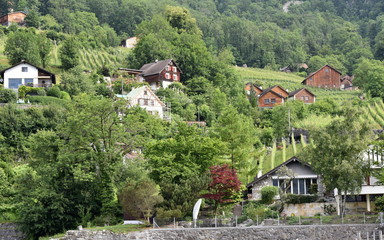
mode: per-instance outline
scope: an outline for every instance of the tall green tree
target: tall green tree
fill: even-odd
[[[73,68],[79,64],[79,44],[76,39],[77,38],[72,37],[68,39],[64,41],[63,40],[60,50],[60,57],[61,63],[63,68],[67,70]]]
[[[377,60],[373,60],[363,59],[357,66],[356,70],[354,72],[355,76],[354,85],[358,87],[373,97],[377,97],[384,98],[384,62]]]
[[[4,51],[11,65],[17,64],[23,60],[25,60],[33,64],[40,65],[41,61],[37,41],[37,35],[30,31],[25,31],[21,30],[10,34],[5,45],[5,49]]]
[[[343,119],[335,120],[324,129],[318,129],[311,134],[314,144],[308,145],[303,154],[303,159],[310,164],[315,172],[321,175],[323,184],[329,189],[337,189],[339,196],[342,196],[339,202],[341,215],[345,213],[345,203],[347,193],[355,193],[359,191],[364,181],[369,165],[363,158],[363,154],[372,140],[372,133],[368,124],[362,124],[359,120],[359,116],[355,110],[348,109],[345,114]]]

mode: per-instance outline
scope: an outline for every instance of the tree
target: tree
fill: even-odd
[[[237,176],[236,170],[235,170],[225,163],[224,165],[217,165],[210,167],[211,178],[212,180],[210,184],[208,190],[211,192],[202,196],[205,198],[211,199],[215,201],[215,210],[217,210],[220,205],[226,203],[231,203],[237,201],[236,196],[240,189],[241,182],[239,180]]]
[[[334,120],[326,129],[316,130],[311,134],[314,144],[308,146],[303,155],[303,159],[311,165],[316,173],[320,174],[327,189],[337,189],[342,198],[340,202],[341,215],[345,213],[345,203],[347,193],[355,193],[360,189],[364,179],[366,168],[368,163],[363,160],[363,154],[371,140],[371,131],[367,123],[362,124],[359,120],[359,115],[350,108],[345,112],[344,119],[338,120]]]
[[[21,30],[10,34],[5,45],[5,53],[11,65],[17,64],[23,60],[27,61],[33,64],[40,65],[41,61],[40,59],[38,46],[37,42],[37,38],[36,34],[30,31],[25,31]]]
[[[230,105],[217,120],[213,127],[212,135],[220,138],[227,146],[227,153],[231,162],[231,166],[239,171],[243,168],[245,168],[246,159],[251,158],[250,153],[253,148],[253,146],[258,140],[255,134],[253,123],[251,119],[239,113]]]
[[[76,67],[71,69],[66,72],[63,73],[61,79],[60,86],[62,90],[68,92],[71,96],[78,95],[82,93],[94,93],[94,85],[88,75],[84,74],[80,68]]]
[[[63,40],[60,50],[60,58],[62,65],[62,67],[66,70],[73,68],[79,64],[79,45],[77,41],[74,37],[72,37],[68,39],[64,41]]]
[[[373,97],[379,97],[384,98],[384,63],[378,60],[373,60],[363,59],[358,65],[357,69],[355,71],[355,79],[353,83],[364,91],[369,94]]]
[[[51,49],[52,51],[52,45],[51,40],[46,37],[45,35],[41,34],[37,36],[37,38],[38,50],[41,62],[43,67],[46,67],[49,60]]]
[[[152,180],[148,179],[143,179],[136,182],[131,183],[127,183],[126,187],[123,190],[119,195],[119,201],[122,206],[125,213],[129,215],[139,219],[145,217],[149,223],[149,219],[153,214],[155,205],[161,203],[163,199],[159,193],[158,187]]]
[[[26,25],[29,27],[33,27],[37,29],[39,29],[40,25],[40,18],[37,12],[33,11],[30,11],[25,19]]]

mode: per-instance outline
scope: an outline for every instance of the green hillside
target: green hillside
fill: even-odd
[[[284,88],[290,91],[294,91],[305,86],[300,83],[303,81],[304,77],[299,76],[295,73],[278,72],[270,70],[254,68],[250,68],[234,67],[236,72],[244,83],[251,82],[256,83],[261,85],[264,89],[276,85],[280,85]],[[322,100],[328,98],[336,101],[340,101],[353,99],[358,97],[361,92],[359,91],[344,91],[338,90],[317,88],[311,87],[305,87],[316,95],[316,100]]]

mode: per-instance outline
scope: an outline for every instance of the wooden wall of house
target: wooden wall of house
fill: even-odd
[[[294,99],[297,100],[302,101],[306,103],[314,103],[315,101],[315,96],[314,96],[305,89],[302,90],[295,94],[295,95]],[[306,98],[306,97],[308,97],[307,101]]]
[[[146,77],[145,76],[145,81],[149,83],[156,82],[165,81],[169,81],[180,82],[180,71],[176,68],[177,71],[175,72],[172,71],[172,65],[168,65],[170,66],[169,71],[166,71],[166,67],[159,75],[154,75]],[[166,73],[169,73],[170,75],[170,79],[167,79],[166,77]],[[175,74],[177,75],[177,79],[175,81],[173,74]]]
[[[336,71],[333,69],[327,66],[326,66],[307,79],[305,85],[317,87],[328,88],[340,88],[341,82],[340,80],[341,74]]]
[[[259,96],[258,102],[258,106],[261,108],[271,108],[277,105],[284,103],[284,99],[272,92],[269,92],[264,95],[260,97]],[[264,100],[266,99],[276,99],[276,103],[270,103],[272,102],[266,104]]]

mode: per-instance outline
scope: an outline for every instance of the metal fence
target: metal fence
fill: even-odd
[[[191,219],[172,218],[166,219],[157,217],[153,219],[153,228],[193,228],[195,227],[200,228],[239,227],[262,226],[294,225],[316,225],[339,224],[383,224],[383,213],[379,214],[366,214],[354,215],[338,216],[334,215],[330,216],[315,216],[311,217],[297,216],[286,216],[282,217],[276,214],[276,216],[256,216],[252,219],[247,219],[243,217],[226,217],[200,218],[195,222]]]

